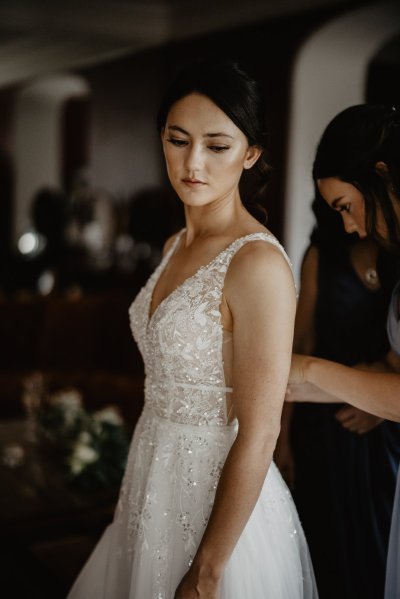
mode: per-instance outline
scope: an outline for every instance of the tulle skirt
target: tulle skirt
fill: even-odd
[[[157,416],[146,408],[139,421],[134,434],[120,496],[113,523],[107,528],[68,595],[68,599],[173,599],[176,588],[189,567],[199,544],[210,514],[220,473],[237,431],[236,426],[216,427],[178,424]],[[222,584],[221,599],[313,599],[318,596],[308,549],[292,498],[276,466],[272,462],[258,501],[225,569]]]

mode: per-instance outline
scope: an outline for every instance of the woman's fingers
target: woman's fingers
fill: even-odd
[[[363,434],[372,430],[382,422],[382,419],[351,406],[346,407],[341,409],[336,413],[335,418],[340,422],[343,427],[352,432]]]

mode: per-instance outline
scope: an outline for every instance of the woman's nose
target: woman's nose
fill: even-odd
[[[346,232],[350,234],[356,232],[357,230],[357,226],[355,222],[350,215],[346,212],[342,212],[342,216],[344,228]]]
[[[203,165],[203,158],[202,149],[194,144],[189,147],[186,157],[186,167],[189,172],[197,171],[201,169]]]

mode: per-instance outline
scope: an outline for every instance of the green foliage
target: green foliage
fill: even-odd
[[[54,453],[59,456],[67,477],[74,484],[83,489],[90,489],[107,486],[114,486],[120,483],[125,467],[129,444],[127,433],[123,420],[117,408],[112,405],[96,412],[89,413],[83,407],[80,394],[76,390],[72,389],[59,392],[41,401],[35,412],[35,417],[38,434],[43,443],[54,449]]]

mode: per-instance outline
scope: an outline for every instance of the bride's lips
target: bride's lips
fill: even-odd
[[[186,179],[182,179],[182,182],[187,185],[192,187],[196,187],[201,186],[206,184],[203,181],[195,179],[185,178]]]

